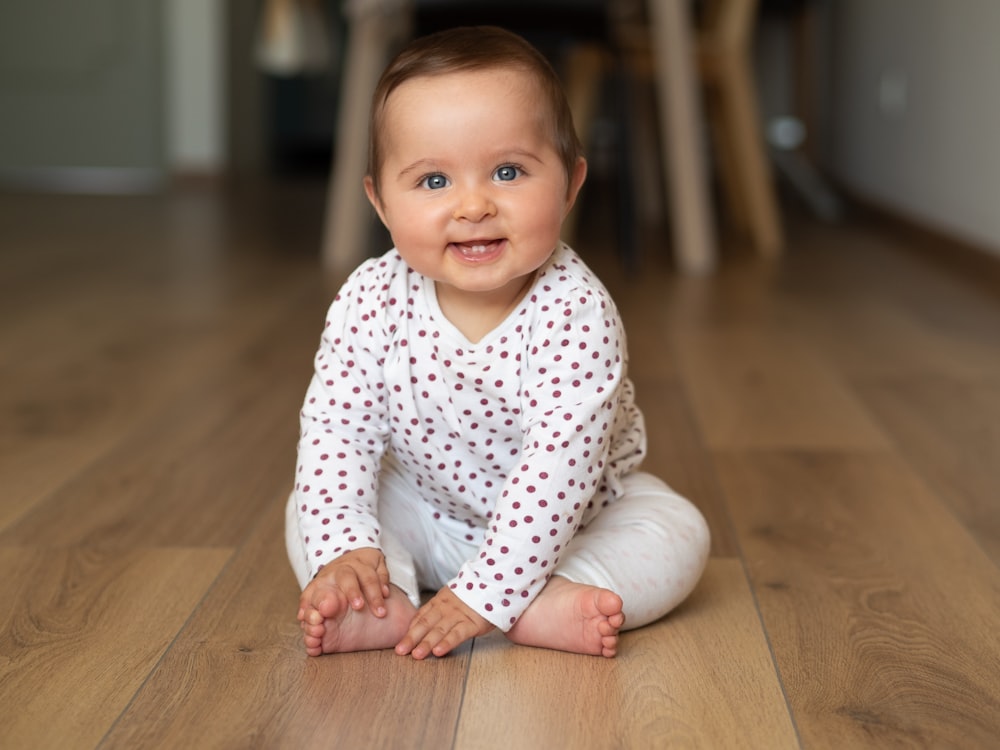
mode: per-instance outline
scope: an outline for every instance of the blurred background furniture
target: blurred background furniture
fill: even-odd
[[[816,217],[824,221],[835,222],[843,218],[845,210],[843,202],[826,178],[820,166],[823,116],[820,112],[823,82],[828,75],[823,62],[829,59],[823,31],[823,17],[828,19],[829,5],[836,0],[761,0],[761,6],[757,52],[768,59],[758,59],[758,65],[765,66],[772,88],[770,102],[762,102],[764,109],[765,136],[771,161],[780,184],[785,187]]]
[[[644,70],[651,75],[659,112],[659,160],[666,188],[675,262],[681,273],[706,274],[716,266],[716,240],[703,131],[705,124],[699,81],[706,81],[711,128],[725,201],[738,226],[746,230],[756,250],[766,256],[777,256],[782,244],[780,220],[758,114],[749,52],[758,0],[712,0],[699,5],[701,23],[697,33],[689,0],[648,0],[640,4],[629,0],[534,0],[349,0],[344,8],[349,25],[323,246],[323,265],[337,271],[348,271],[369,254],[372,215],[361,186],[366,167],[367,122],[371,93],[389,57],[407,38],[444,27],[490,22],[516,30],[545,51],[550,42],[574,40],[565,70],[567,93],[586,147],[589,121],[610,58],[612,74],[626,76]],[[626,251],[635,238],[629,235],[634,189],[623,182],[618,184],[621,245]],[[629,109],[627,80],[612,87],[624,98],[616,108],[627,118]],[[631,181],[630,157],[623,149],[619,167]],[[628,150],[629,133],[619,138]]]
[[[722,191],[731,217],[737,229],[748,235],[755,249],[764,256],[773,257],[779,253],[783,245],[781,223],[757,99],[751,53],[758,2],[754,0],[712,0],[703,3],[704,16],[696,45],[698,72],[706,88],[706,108],[713,138],[714,150]]]

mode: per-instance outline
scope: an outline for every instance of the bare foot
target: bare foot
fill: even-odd
[[[531,605],[506,635],[514,643],[577,653],[614,657],[617,650],[619,629],[625,624],[621,598],[610,590],[571,582],[559,576],[553,576]]]
[[[333,588],[326,590],[312,608],[300,612],[300,623],[307,655],[314,656],[332,653],[382,649],[394,647],[407,631],[416,610],[403,592],[390,584],[390,594],[385,600],[386,615],[382,617],[376,617],[368,606],[358,610],[352,609],[347,599],[339,589]]]

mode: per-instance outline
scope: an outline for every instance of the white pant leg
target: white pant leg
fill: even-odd
[[[386,462],[382,468],[379,486],[378,518],[381,527],[380,542],[392,584],[403,590],[414,605],[420,607],[420,588],[438,589],[453,577],[464,562],[472,557],[478,547],[478,541],[465,540],[468,529],[462,524],[432,517],[433,511],[423,503],[390,463]],[[290,495],[286,508],[286,550],[300,587],[304,589],[311,579],[305,546],[298,528],[294,495]]]
[[[472,531],[466,525],[446,517],[434,518],[434,509],[419,499],[416,492],[391,462],[385,461],[381,471],[378,514],[383,535],[387,534],[403,547],[412,560],[417,582],[422,589],[438,590],[454,577],[463,563],[474,556],[482,539],[482,531]],[[473,539],[466,539],[466,535],[472,535]]]
[[[698,509],[654,476],[639,471],[623,478],[624,496],[603,509],[568,545],[555,573],[572,581],[610,589],[622,597],[626,616],[625,629],[636,628],[657,620],[679,604],[693,590],[708,560],[710,538],[707,524]]]
[[[420,607],[420,592],[413,558],[390,530],[383,525],[380,541],[391,583],[401,589],[415,606]],[[286,506],[286,548],[291,565],[301,589],[305,588],[311,580],[305,545],[299,531],[294,496],[292,492]]]

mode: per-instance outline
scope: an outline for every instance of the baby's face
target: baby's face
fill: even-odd
[[[569,181],[551,138],[547,114],[543,111],[534,81],[524,73],[510,70],[486,70],[412,79],[398,87],[387,100],[383,133],[384,157],[378,198],[369,181],[367,191],[403,259],[418,272],[438,282],[439,293],[503,295],[521,289],[530,275],[545,262],[558,244],[560,228],[586,173],[582,159]]]

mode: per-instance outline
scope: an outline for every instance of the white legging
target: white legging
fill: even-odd
[[[607,588],[623,598],[627,629],[636,628],[659,619],[682,601],[693,590],[704,569],[709,553],[709,530],[700,511],[655,476],[636,471],[623,479],[624,495],[616,502],[604,508],[567,546],[554,573],[571,581]],[[432,518],[402,478],[390,471],[380,474],[379,516],[382,549],[392,583],[403,590],[416,607],[420,605],[420,588],[437,590],[451,580],[463,563],[475,555],[479,546],[465,540],[466,525],[449,527]],[[310,580],[305,547],[298,530],[295,502],[290,496],[286,511],[286,543],[290,561],[302,589]]]

